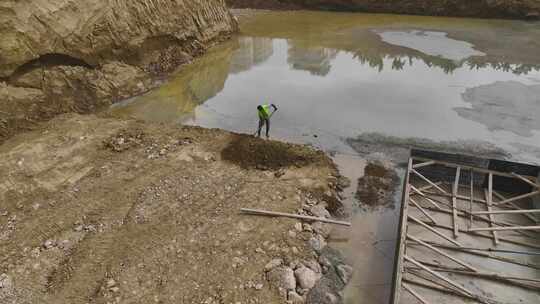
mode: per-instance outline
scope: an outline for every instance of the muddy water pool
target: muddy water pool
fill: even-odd
[[[352,179],[352,186],[345,190],[345,199],[352,216],[353,227],[349,231],[335,230],[332,245],[341,249],[355,268],[355,274],[344,295],[346,303],[388,303],[390,291],[399,205],[376,209],[364,208],[354,197],[356,181],[363,174],[367,153],[348,144],[359,136],[415,139],[474,148],[478,146],[504,150],[515,160],[540,163],[540,24],[513,21],[312,12],[283,12],[278,13],[258,13],[242,17],[240,34],[232,40],[214,48],[191,65],[184,67],[156,89],[144,95],[117,104],[110,109],[114,115],[157,121],[221,128],[244,133],[254,133],[257,125],[256,105],[263,103],[274,103],[280,108],[272,118],[271,138],[313,145],[332,154],[343,174]]]

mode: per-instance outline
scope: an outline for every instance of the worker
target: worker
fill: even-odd
[[[259,105],[258,104],[257,109],[259,120],[259,124],[257,132],[257,136],[260,137],[261,130],[264,125],[266,125],[266,137],[269,138],[270,122],[270,118],[273,113],[273,112],[277,111],[277,107],[273,104],[267,105],[269,104],[265,104],[263,105]],[[271,106],[274,110],[271,114],[270,110]]]

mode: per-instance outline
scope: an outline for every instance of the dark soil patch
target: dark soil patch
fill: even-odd
[[[293,166],[298,167],[303,167],[315,162],[328,162],[323,152],[314,150],[308,147],[280,142],[261,139],[246,135],[235,134],[230,143],[222,150],[221,155],[222,159],[236,164],[246,169],[253,168],[264,170],[276,170],[281,168]]]
[[[399,178],[395,170],[388,166],[377,162],[370,162],[366,167],[364,176],[358,180],[358,188],[356,196],[363,204],[370,206],[383,206],[388,205],[393,202],[393,196],[399,183]]]

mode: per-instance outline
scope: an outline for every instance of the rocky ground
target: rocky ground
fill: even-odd
[[[338,174],[333,164],[323,153],[304,147],[196,127],[177,127],[73,114],[67,114],[53,119],[36,130],[13,137],[0,147],[0,303],[286,303],[339,303],[339,292],[350,277],[352,269],[344,264],[338,253],[324,246],[331,227],[326,224],[303,222],[286,218],[274,218],[240,214],[239,208],[253,208],[330,217],[329,209],[335,209]]]

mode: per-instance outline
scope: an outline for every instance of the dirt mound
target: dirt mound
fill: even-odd
[[[221,155],[222,159],[236,164],[245,169],[254,168],[264,170],[276,170],[281,168],[293,166],[298,167],[303,167],[315,162],[323,162],[327,161],[323,152],[314,150],[308,147],[289,144],[281,142],[265,140],[245,135],[236,134],[229,144],[222,150]]]
[[[380,162],[376,161],[368,163],[365,169],[365,175],[358,180],[358,188],[356,196],[364,205],[371,206],[385,206],[391,204],[393,201],[393,196],[399,182],[399,178],[395,170],[390,166]]]

